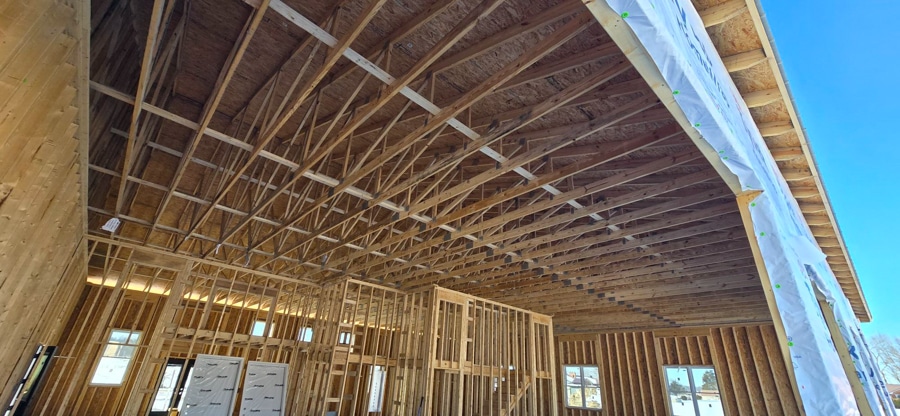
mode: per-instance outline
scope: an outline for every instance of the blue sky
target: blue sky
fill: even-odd
[[[817,160],[819,168],[874,318],[872,323],[862,325],[869,337],[877,332],[900,338],[900,266],[900,190],[897,186],[900,179],[900,143],[897,125],[900,120],[900,79],[900,23],[896,19],[900,14],[900,2],[884,0],[863,0],[851,2],[800,0],[763,0],[763,6],[786,71],[788,81]]]

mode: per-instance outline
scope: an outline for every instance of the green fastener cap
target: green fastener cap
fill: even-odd
[[[623,19],[629,17],[629,12],[626,11],[626,12],[621,13],[621,16]]]
[[[760,232],[759,236],[760,235],[761,236],[765,236],[766,235],[765,232]]]
[[[775,287],[776,288],[781,288],[781,285],[780,284],[776,284]]]
[[[791,340],[790,342],[789,340],[788,345],[790,347],[794,346],[794,344]]]

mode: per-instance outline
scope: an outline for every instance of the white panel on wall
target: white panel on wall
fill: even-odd
[[[193,369],[191,379],[184,397],[183,416],[219,416],[232,414],[236,397],[237,387],[241,372],[243,362],[242,358],[199,354]]]
[[[369,397],[368,412],[381,412],[384,399],[384,386],[386,373],[383,366],[374,366],[370,379]]]
[[[249,361],[244,382],[240,416],[279,416],[284,415],[285,396],[287,385],[288,364]]]

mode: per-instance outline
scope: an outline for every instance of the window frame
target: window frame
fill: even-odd
[[[134,361],[142,342],[143,331],[139,330],[123,328],[110,328],[106,333],[106,337],[95,363],[90,377],[89,386],[108,387],[119,387],[123,386],[129,375]],[[127,363],[121,379],[118,383],[112,383],[94,382],[102,362],[107,350],[110,345],[115,345],[120,347],[133,347],[131,355],[127,359]],[[111,338],[114,332],[123,332],[128,334],[125,343],[112,342]],[[136,340],[132,343],[132,339],[136,334]]]
[[[603,395],[602,371],[599,364],[562,364],[561,368],[563,395],[563,399],[564,407],[568,409],[573,409],[593,411],[602,411],[604,402],[605,402]],[[597,388],[600,392],[601,398],[600,407],[587,407],[587,398],[585,394],[585,387],[583,383],[580,387],[582,392],[582,402],[583,406],[573,406],[568,403],[568,389],[569,387],[566,381],[567,374],[565,369],[574,367],[579,368],[580,376],[583,382],[584,378],[584,369],[586,368],[597,369],[598,381]]]
[[[695,415],[700,415],[699,402],[696,397],[700,391],[697,383],[694,379],[693,370],[712,370],[716,378],[719,395],[719,399],[722,404],[722,410],[725,415],[724,402],[722,398],[723,394],[718,382],[718,372],[715,365],[661,365],[663,389],[666,396],[666,407],[670,416],[674,413],[671,407],[669,387],[670,382],[666,370],[670,368],[677,369],[683,369],[687,370],[689,386],[687,386],[690,391],[688,393],[692,399],[694,406]]]

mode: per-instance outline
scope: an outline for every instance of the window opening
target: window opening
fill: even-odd
[[[90,384],[95,385],[118,386],[122,384],[139,345],[141,332],[124,329],[112,329],[102,351],[102,354],[93,374]]]
[[[299,331],[298,336],[298,340],[302,342],[312,342],[313,334],[313,328],[311,327],[302,327]]]
[[[572,408],[593,409],[601,409],[602,405],[599,372],[599,368],[595,366],[566,365],[563,369],[565,381],[566,407]]]
[[[714,367],[708,366],[664,366],[666,388],[669,400],[670,414],[674,416],[725,416],[717,380],[717,376]]]
[[[253,325],[250,335],[255,336],[265,336],[266,330],[267,325],[265,320],[256,320]],[[274,333],[274,324],[269,327],[268,333],[267,337],[272,337]]]

